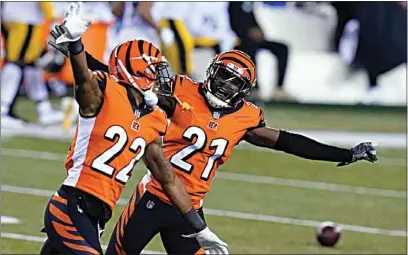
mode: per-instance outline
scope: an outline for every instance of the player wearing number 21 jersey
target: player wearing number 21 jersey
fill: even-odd
[[[196,82],[183,75],[176,75],[169,86],[163,87],[159,99],[159,106],[165,110],[171,119],[167,132],[163,139],[163,151],[191,196],[194,206],[203,218],[203,200],[208,193],[217,168],[226,162],[231,155],[233,147],[243,140],[255,145],[284,151],[305,158],[349,163],[362,159],[376,161],[375,151],[370,143],[364,143],[350,150],[335,147],[319,143],[303,136],[273,129],[266,127],[262,110],[251,103],[243,99],[255,84],[255,65],[248,55],[240,51],[232,50],[217,55],[211,62],[207,71],[207,79],[203,82]],[[191,233],[191,229],[181,221],[181,217],[169,206],[171,202],[164,192],[158,180],[148,172],[142,179],[134,193],[135,197],[144,197],[148,202],[144,205],[131,210],[132,200],[124,211],[113,233],[107,250],[108,254],[125,252],[131,254],[139,254],[143,247],[159,232],[166,251],[170,254],[194,254],[203,252],[195,239],[184,238]]]
[[[196,233],[197,240],[204,243],[203,247],[212,252],[227,254],[226,244],[211,232],[193,207],[191,200],[182,183],[176,175],[162,151],[161,136],[165,134],[167,126],[166,114],[156,106],[157,97],[151,90],[161,80],[168,80],[167,63],[157,48],[149,42],[138,40],[122,43],[111,54],[111,70],[115,70],[116,77],[103,72],[91,73],[88,69],[84,47],[80,38],[92,22],[81,16],[81,3],[71,4],[63,25],[57,26],[52,34],[57,43],[67,44],[76,85],[76,99],[80,107],[80,115],[75,135],[65,162],[67,176],[60,189],[52,196],[45,210],[44,225],[48,238],[42,249],[40,254],[103,254],[99,239],[105,224],[109,219],[134,166],[141,158],[159,181],[175,207]]]

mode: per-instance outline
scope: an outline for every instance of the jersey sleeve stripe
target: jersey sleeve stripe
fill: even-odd
[[[96,118],[82,118],[80,115],[78,122],[78,129],[74,148],[72,149],[74,150],[73,154],[72,159],[74,163],[72,167],[68,169],[68,175],[64,182],[64,185],[75,187],[79,179],[83,166],[88,150],[89,140],[94,127],[95,122]]]
[[[98,82],[99,86],[103,93],[105,91],[107,83],[107,77],[106,73],[102,73],[102,77],[103,76],[101,80]]]

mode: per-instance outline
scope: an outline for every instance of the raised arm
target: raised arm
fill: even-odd
[[[79,40],[69,44],[70,58],[75,81],[75,98],[79,105],[82,115],[86,116],[90,116],[94,115],[101,104],[102,103],[103,95],[96,78],[92,74],[88,67],[86,59],[86,55],[81,40]]]
[[[81,114],[85,116],[93,116],[97,111],[102,102],[103,95],[96,78],[92,74],[92,73],[88,68],[85,51],[81,39],[82,36],[90,25],[91,21],[81,16],[81,3],[75,3],[70,5],[70,6],[63,24],[55,27],[56,30],[59,36],[56,40],[55,45],[68,43],[68,47],[69,56],[73,72],[75,83],[75,98],[79,105]]]
[[[256,146],[269,148],[295,155],[306,159],[327,161],[336,162],[341,162],[341,165],[346,165],[361,160],[366,160],[372,162],[377,161],[376,152],[373,146],[370,142],[365,143],[361,143],[351,149],[346,149],[324,144],[301,135],[274,129],[264,126],[265,127],[260,127],[249,130],[244,137],[244,140]]]

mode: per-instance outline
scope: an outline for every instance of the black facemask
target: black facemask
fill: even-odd
[[[171,75],[169,71],[168,65],[166,62],[163,62],[155,64],[155,71],[157,79],[156,81],[159,89],[167,93],[171,93],[171,88],[170,84],[171,80]]]
[[[211,93],[220,100],[227,103],[231,106],[233,106],[249,92],[250,86],[249,82],[242,79],[238,73],[230,68],[219,65],[214,67],[214,68],[208,80],[209,82],[209,88]]]

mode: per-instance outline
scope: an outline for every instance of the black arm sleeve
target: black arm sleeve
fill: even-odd
[[[323,144],[301,135],[291,133],[281,130],[277,141],[275,145],[274,149],[298,156],[304,158],[314,160],[319,160],[335,162],[352,162],[352,154],[350,150],[328,145]]]
[[[159,98],[158,105],[159,107],[165,111],[168,118],[170,118],[172,117],[176,107],[177,102],[176,101],[173,97],[169,96],[163,95],[158,94],[158,100]]]
[[[86,53],[86,58],[88,66],[88,68],[92,71],[98,71],[96,70],[102,71],[104,72],[109,73],[109,71],[108,66],[102,63],[96,59],[91,55],[87,52]]]

